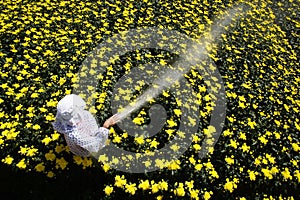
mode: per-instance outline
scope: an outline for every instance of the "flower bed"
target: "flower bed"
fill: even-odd
[[[53,130],[51,123],[54,119],[58,100],[76,88],[77,74],[83,61],[91,51],[114,34],[141,27],[158,27],[164,29],[175,30],[192,38],[199,38],[205,31],[209,24],[226,9],[233,5],[234,1],[211,1],[207,0],[184,3],[180,1],[134,1],[120,2],[100,1],[91,3],[86,1],[28,1],[10,0],[1,2],[0,29],[1,94],[0,99],[0,143],[2,168],[13,174],[10,185],[24,194],[38,198],[38,195],[46,195],[45,199],[58,198],[49,188],[58,191],[56,187],[65,188],[60,192],[76,194],[73,198],[96,199],[117,199],[126,196],[130,199],[167,199],[174,198],[199,199],[224,198],[228,199],[281,198],[292,199],[299,196],[299,184],[300,180],[299,161],[299,87],[299,0],[281,1],[256,1],[245,3],[251,8],[236,24],[228,26],[227,32],[221,35],[221,42],[212,46],[209,55],[222,76],[225,88],[227,106],[225,124],[221,135],[214,148],[209,149],[209,153],[204,159],[200,159],[198,154],[203,139],[214,130],[208,125],[213,104],[202,75],[194,68],[185,76],[198,98],[199,115],[190,117],[190,123],[198,121],[199,127],[190,147],[180,158],[166,165],[158,164],[160,170],[142,174],[130,174],[115,170],[102,158],[99,163],[93,158],[82,158],[71,154],[62,136]],[[112,64],[99,63],[106,71],[95,94],[97,98],[94,112],[101,124],[111,115],[110,104],[114,86],[120,77],[132,70],[136,65],[143,69],[144,64],[155,62],[168,67],[177,55],[161,49],[137,49],[129,52],[118,59]],[[131,137],[116,126],[112,128],[111,142],[127,150],[142,152],[162,148],[164,143],[176,136],[181,114],[179,102],[174,92],[167,90],[133,115],[133,122],[138,126],[146,124],[150,122],[149,109],[154,103],[160,103],[166,108],[168,120],[162,133],[150,138],[138,137]],[[41,190],[33,181],[23,185],[14,184],[19,178],[24,180],[32,175],[45,189]],[[135,94],[137,96],[147,89],[146,84],[140,81]],[[129,96],[124,89],[117,98],[125,98]],[[175,145],[172,149],[175,153],[180,147]]]

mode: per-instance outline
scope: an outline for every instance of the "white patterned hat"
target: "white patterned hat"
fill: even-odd
[[[71,95],[67,95],[58,102],[57,108],[56,121],[58,121],[63,124],[72,125],[78,121],[82,115],[81,115],[86,105],[86,104],[83,99],[79,96],[74,94],[69,94]]]

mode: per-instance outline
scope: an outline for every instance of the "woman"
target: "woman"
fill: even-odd
[[[83,99],[79,95],[71,94],[66,96],[58,102],[57,109],[56,120],[52,124],[54,129],[60,133],[64,134],[65,139],[72,153],[77,155],[86,157],[92,154],[97,152],[104,147],[108,138],[109,132],[108,128],[118,122],[118,118],[115,114],[104,122],[103,127],[99,127],[95,119],[91,113],[85,109],[86,104]]]

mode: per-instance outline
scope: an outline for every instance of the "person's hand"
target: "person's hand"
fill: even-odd
[[[116,113],[115,115],[114,115],[105,121],[103,125],[104,128],[108,128],[113,125],[117,123],[119,120],[118,116],[117,115]]]

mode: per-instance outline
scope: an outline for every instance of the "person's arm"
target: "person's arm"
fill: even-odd
[[[118,122],[118,118],[117,115],[113,115],[113,116],[106,120],[102,127],[99,128],[91,135],[88,130],[83,129],[79,130],[75,130],[69,133],[68,135],[72,141],[74,141],[76,144],[90,152],[97,152],[104,147],[108,138],[109,132],[109,127],[113,125]],[[89,113],[87,113],[86,118],[82,123],[87,123],[91,129],[95,129],[97,125],[95,120],[93,116]],[[96,126],[93,128],[91,127]]]
[[[99,127],[97,134],[93,136],[89,135],[85,130],[80,130],[82,131],[75,130],[67,134],[68,139],[70,140],[77,145],[85,149],[91,153],[92,152],[97,152],[105,146],[106,141],[108,138],[109,130],[101,127],[100,129]]]
[[[117,114],[114,115],[108,119],[104,122],[103,127],[107,129],[111,126],[113,126],[115,124],[119,121]]]

